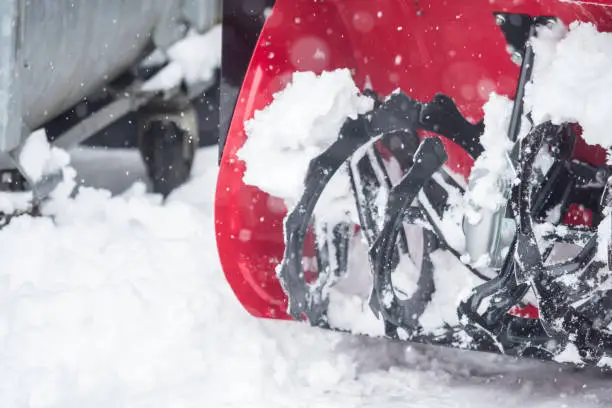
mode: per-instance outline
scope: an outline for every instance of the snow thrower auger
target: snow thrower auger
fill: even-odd
[[[612,62],[612,7],[601,1],[416,1],[384,0],[342,1],[278,0],[264,26],[238,98],[222,157],[216,195],[217,243],[224,272],[239,300],[252,315],[266,318],[304,320],[314,326],[355,333],[583,365],[610,366],[612,355],[612,226],[610,222],[612,169],[606,162],[606,128],[605,89]]]
[[[187,47],[207,35],[213,35],[220,4],[219,0],[90,1],[86,2],[54,1],[23,2],[16,0],[7,0],[0,4],[3,30],[0,39],[0,189],[5,203],[7,192],[25,192],[31,196],[30,204],[35,205],[48,196],[63,178],[59,164],[38,163],[45,160],[45,152],[28,143],[39,144],[40,131],[44,130],[43,140],[60,149],[70,149],[104,130],[129,114],[137,124],[138,146],[155,191],[165,195],[188,178],[198,142],[198,121],[194,102],[215,78],[192,67],[197,72],[186,72],[181,59]],[[1,205],[0,214],[13,213],[10,205]],[[44,175],[32,170],[28,163],[45,169]]]

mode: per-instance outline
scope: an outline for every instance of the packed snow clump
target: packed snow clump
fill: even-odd
[[[77,172],[70,166],[70,155],[65,150],[52,146],[49,142],[43,128],[32,133],[27,139],[23,147],[19,152],[16,159],[20,168],[32,183],[38,183],[46,176],[61,175],[62,179],[49,195],[53,199],[64,199],[72,193],[76,185],[75,177]],[[0,192],[0,212],[8,214],[23,211],[30,209],[34,197],[32,191],[25,191],[21,192]]]
[[[180,85],[183,81],[188,85],[196,84],[201,82],[205,83],[212,80],[216,68],[220,66],[221,60],[221,26],[217,25],[207,32],[203,34],[192,33],[169,48],[167,54],[169,61],[168,65],[144,84],[142,88],[143,91],[154,91],[170,89]],[[154,60],[159,55],[152,55]]]
[[[603,262],[608,262],[608,248],[612,243],[612,216],[609,209],[604,209],[604,217],[599,224],[597,228],[598,238],[598,243],[596,255],[596,259]]]
[[[561,24],[541,28],[536,37],[531,40],[535,54],[535,59],[532,82],[526,86],[525,107],[530,112],[535,123],[541,123],[549,120],[556,124],[567,122],[577,122],[582,126],[583,132],[582,137],[589,145],[600,145],[606,148],[612,145],[610,131],[612,124],[610,97],[612,93],[612,33],[598,32],[597,27],[590,23],[574,22],[567,28]]]
[[[505,205],[507,185],[512,174],[508,153],[512,148],[513,144],[508,137],[508,128],[513,105],[509,98],[492,93],[489,100],[483,107],[485,128],[480,140],[484,150],[475,162],[470,175],[470,187],[466,197],[475,210],[483,208],[494,211]],[[468,213],[468,217],[473,219],[474,223],[478,222],[476,215]]]
[[[22,169],[25,173],[33,182],[37,182],[41,180],[43,176],[60,170],[70,163],[70,159],[69,154],[65,151],[56,147],[52,147],[48,141],[45,130],[41,129],[32,133],[28,138],[19,155],[19,163]]]
[[[361,94],[354,82],[348,69],[338,69],[317,75],[312,72],[294,72],[290,85],[273,96],[273,102],[263,110],[256,111],[253,118],[245,122],[247,140],[237,156],[246,162],[245,184],[256,186],[265,192],[285,200],[288,205],[292,206],[299,200],[304,188],[304,181],[310,161],[321,153],[339,138],[341,127],[348,118],[354,119],[372,109],[374,101],[370,98]],[[343,185],[340,189],[333,185],[326,189],[329,193],[348,191],[348,178],[334,178]],[[328,196],[328,203],[335,200]],[[326,201],[322,196],[322,203]]]

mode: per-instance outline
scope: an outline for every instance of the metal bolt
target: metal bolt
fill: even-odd
[[[516,51],[512,53],[511,58],[511,60],[516,64],[521,66],[523,58],[520,52]]]
[[[499,26],[503,25],[504,24],[506,20],[504,16],[502,15],[497,15],[495,19],[495,23]]]
[[[595,179],[600,183],[604,184],[608,182],[609,174],[608,170],[604,168],[599,168],[601,169],[598,169],[595,175]]]

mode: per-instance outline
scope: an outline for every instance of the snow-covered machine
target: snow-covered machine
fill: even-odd
[[[165,194],[188,177],[197,141],[197,124],[190,100],[209,85],[212,75],[189,66],[183,62],[190,58],[189,53],[197,53],[198,37],[209,31],[217,21],[220,2],[216,0],[155,0],[117,1],[113,0],[71,1],[67,0],[27,2],[9,0],[1,2],[2,32],[0,39],[0,162],[2,189],[21,189],[25,185],[42,198],[59,178],[47,174],[44,180],[35,180],[21,164],[19,155],[33,131],[45,128],[54,146],[65,148],[73,147],[129,112],[138,112],[141,150],[156,190]]]
[[[238,97],[221,159],[216,196],[216,235],[223,270],[237,297],[249,312],[257,317],[306,321],[313,326],[361,334],[601,367],[612,366],[612,260],[610,136],[612,125],[612,6],[608,0],[418,0],[277,0],[265,22]]]

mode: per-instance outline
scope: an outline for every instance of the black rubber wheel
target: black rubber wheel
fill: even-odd
[[[139,145],[141,154],[147,170],[148,175],[153,187],[153,191],[167,197],[172,191],[186,182],[190,176],[198,143],[197,137],[193,137],[189,132],[179,127],[176,122],[168,120],[152,120],[144,124],[140,137]]]

